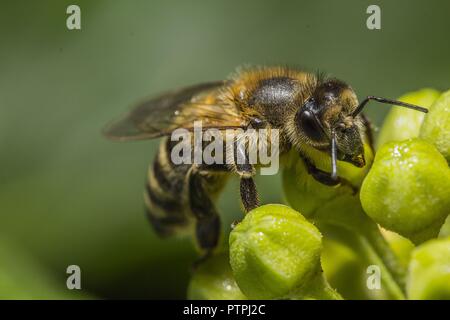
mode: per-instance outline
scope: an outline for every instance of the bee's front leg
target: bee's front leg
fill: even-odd
[[[324,171],[317,168],[308,158],[302,157],[306,166],[308,173],[317,181],[325,185],[330,186],[334,186],[345,185],[351,188],[354,195],[358,192],[358,188],[353,185],[347,180],[343,178],[338,176],[334,178],[330,173]]]

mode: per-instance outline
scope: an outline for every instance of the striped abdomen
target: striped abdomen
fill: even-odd
[[[180,229],[186,229],[190,224],[191,218],[188,208],[187,179],[187,175],[191,166],[186,164],[178,165],[173,164],[170,158],[171,141],[165,137],[160,143],[159,150],[154,161],[150,166],[148,172],[148,177],[144,197],[148,216],[156,232],[161,236],[168,236]]]
[[[223,172],[194,172],[193,165],[187,164],[174,165],[171,159],[171,150],[177,142],[172,142],[167,138],[163,138],[160,144],[159,149],[154,161],[149,167],[145,193],[145,199],[147,214],[156,232],[161,236],[166,236],[185,231],[190,231],[195,224],[203,214],[200,207],[197,211],[196,204],[196,199],[200,198],[202,204],[209,200],[213,201],[216,195],[218,195],[224,185],[227,174]],[[191,179],[193,174],[196,175],[195,179]]]

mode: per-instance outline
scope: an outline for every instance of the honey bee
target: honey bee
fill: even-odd
[[[337,161],[345,161],[357,167],[365,166],[363,143],[371,139],[371,130],[368,120],[360,113],[370,100],[405,107],[427,113],[425,108],[398,101],[372,96],[367,97],[359,103],[354,90],[347,84],[340,80],[286,67],[261,67],[240,70],[228,80],[200,84],[169,92],[139,104],[124,117],[105,128],[106,137],[116,140],[141,140],[163,137],[156,157],[149,169],[145,192],[146,211],[156,233],[163,237],[186,230],[193,230],[198,247],[205,253],[210,253],[219,243],[221,228],[220,218],[214,203],[229,176],[234,174],[240,177],[240,191],[243,207],[246,212],[260,205],[254,180],[257,164],[232,162],[224,164],[174,164],[169,156],[176,143],[167,137],[178,128],[192,130],[194,122],[201,119],[204,129],[215,128],[221,131],[232,128],[278,129],[279,135],[279,155],[294,149],[304,161],[308,171],[314,179],[328,186],[336,186],[343,182],[337,171]],[[315,166],[318,152],[310,153],[311,148],[319,152],[320,156],[331,161],[331,172],[322,171]],[[244,152],[248,153],[253,147],[248,143]],[[225,149],[223,153],[229,153],[230,149]]]

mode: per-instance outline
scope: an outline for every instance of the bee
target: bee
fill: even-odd
[[[370,140],[371,131],[369,121],[360,113],[370,100],[404,107],[427,113],[427,109],[403,102],[372,96],[368,96],[359,103],[354,90],[344,81],[286,67],[261,67],[240,70],[228,80],[199,84],[169,92],[139,104],[121,119],[106,127],[105,134],[110,139],[123,141],[152,139],[163,136],[156,158],[148,171],[148,177],[144,194],[147,214],[157,234],[163,237],[193,229],[198,248],[207,255],[218,246],[221,230],[220,218],[214,203],[230,175],[237,175],[240,179],[240,194],[244,210],[248,212],[259,205],[258,194],[254,180],[257,164],[232,162],[223,164],[174,164],[169,157],[176,143],[167,137],[178,128],[193,130],[194,121],[203,121],[203,130],[213,128],[220,130],[253,128],[273,130],[277,129],[279,133],[279,154],[283,155],[294,149],[305,162],[308,172],[316,180],[328,186],[337,186],[345,181],[337,174],[337,160],[350,163],[357,167],[365,167],[363,143]],[[317,154],[331,162],[331,172],[322,171],[316,167]],[[244,152],[249,153],[254,146],[246,144]],[[224,156],[229,158],[230,149],[224,148]]]

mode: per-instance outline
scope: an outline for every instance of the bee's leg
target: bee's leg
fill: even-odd
[[[316,167],[310,162],[306,160],[305,161],[306,167],[309,174],[317,181],[325,185],[330,186],[336,186],[340,184],[342,179],[338,176],[334,178],[332,177],[330,173],[321,170]]]
[[[252,165],[246,164],[232,164],[229,168],[229,166],[223,164],[219,164],[207,165],[202,164],[197,167],[199,171],[222,172],[230,172],[235,171],[240,177],[240,188],[241,200],[243,204],[246,213],[259,206],[259,199],[255,183],[253,177],[255,170]],[[235,225],[239,222],[234,220],[233,225]]]
[[[313,164],[312,164],[310,160],[305,157],[302,157],[306,166],[308,173],[317,181],[325,185],[329,186],[333,186],[344,185],[349,186],[352,190],[353,194],[357,193],[358,189],[354,186],[347,180],[343,178],[338,176],[334,178],[332,177],[330,173],[324,171],[319,169]]]
[[[242,177],[241,175],[240,182],[240,189],[241,199],[246,213],[258,207],[259,205],[259,199],[255,183],[253,178],[251,177]]]
[[[207,251],[198,258],[192,263],[191,270],[193,272],[203,263],[207,260],[212,256],[212,249],[211,251]]]
[[[250,160],[247,148],[245,146],[234,143],[234,170],[240,177],[240,193],[242,202],[246,213],[259,206],[259,200],[257,191],[255,183],[253,177],[255,174],[255,170],[254,166],[250,162]]]
[[[228,167],[224,164],[217,164],[213,163],[215,164],[200,164],[196,165],[196,169],[194,169],[198,172],[205,172],[203,173],[211,172],[222,173],[226,172],[230,172],[230,168]]]
[[[369,145],[372,150],[374,150],[374,146],[373,129],[374,131],[373,126],[371,122],[364,113],[360,113],[361,118],[362,118],[365,130],[365,134],[366,134]]]
[[[211,254],[211,253],[217,246],[219,242],[221,231],[221,225],[220,218],[213,202],[206,188],[206,184],[207,182],[204,177],[205,172],[200,171],[196,168],[193,167],[190,171],[188,178],[189,198],[190,207],[193,214],[196,219],[195,234],[198,245],[201,250],[205,252],[205,257]]]
[[[244,163],[246,164],[234,164],[235,170],[240,177],[240,193],[242,202],[246,213],[259,206],[259,199],[255,183],[253,177],[255,173],[255,170],[252,164]]]

